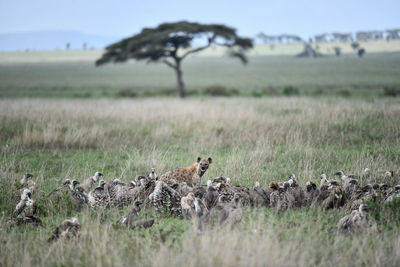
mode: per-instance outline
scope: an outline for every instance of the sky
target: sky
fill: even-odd
[[[77,31],[88,34],[112,36],[129,36],[139,32],[144,27],[154,27],[160,23],[184,20],[206,23],[222,23],[236,28],[241,35],[251,37],[260,32],[271,34],[277,34],[286,33],[299,35],[304,38],[326,32],[355,32],[361,30],[382,30],[393,28],[400,28],[400,0],[339,0],[335,1],[323,0],[266,0],[262,1],[242,0],[200,0],[195,1],[187,0],[148,0],[144,1],[128,0],[114,0],[110,1],[96,0],[0,0],[0,33],[64,30],[71,31]]]

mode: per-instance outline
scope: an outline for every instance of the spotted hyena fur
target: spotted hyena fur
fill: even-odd
[[[209,159],[198,157],[197,162],[190,166],[168,172],[162,175],[160,178],[161,181],[166,182],[169,180],[173,179],[177,182],[179,183],[186,182],[188,185],[193,186],[199,186],[201,182],[201,179],[204,174],[207,170],[209,166],[212,162],[212,158],[207,158]]]

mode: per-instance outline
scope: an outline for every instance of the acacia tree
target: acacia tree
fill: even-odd
[[[96,61],[96,66],[111,62],[117,63],[126,61],[130,59],[143,60],[147,60],[147,62],[161,62],[172,68],[176,72],[177,82],[177,88],[181,98],[185,98],[185,88],[182,76],[182,60],[191,54],[199,52],[213,45],[221,45],[229,48],[229,54],[240,59],[244,65],[248,61],[243,52],[253,46],[252,40],[248,38],[243,38],[238,36],[235,29],[221,24],[202,24],[182,21],[173,23],[165,23],[161,24],[155,28],[144,28],[140,33],[108,46],[101,58]],[[192,43],[196,40],[203,45],[196,46]]]

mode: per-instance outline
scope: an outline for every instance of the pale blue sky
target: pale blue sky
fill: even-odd
[[[128,36],[138,32],[144,27],[155,26],[161,22],[183,20],[196,21],[206,23],[223,23],[237,28],[240,34],[252,36],[261,31],[271,34],[286,33],[292,33],[307,37],[319,33],[336,31],[343,32],[354,32],[360,30],[382,30],[390,28],[400,28],[400,0],[339,0],[335,1],[321,0],[266,0],[262,1],[212,0],[191,1],[187,0],[148,1],[122,0],[107,1],[97,0],[0,0],[0,33],[57,30],[67,30],[78,31],[89,34],[120,36]]]

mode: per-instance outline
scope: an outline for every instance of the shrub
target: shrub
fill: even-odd
[[[122,97],[137,97],[137,93],[131,89],[123,89],[117,92],[117,96]]]
[[[259,90],[253,90],[251,93],[252,96],[255,97],[260,97],[264,96],[263,92]]]
[[[176,88],[164,88],[166,89],[161,89],[161,90],[157,92],[156,91],[157,95],[164,96],[174,96],[178,94],[178,93]]]
[[[400,95],[400,89],[398,88],[387,86],[386,86],[383,88],[384,92],[384,96],[397,97],[395,96]]]
[[[290,86],[285,86],[283,89],[283,94],[288,96],[295,95],[299,95],[299,89],[296,87],[289,85]]]
[[[204,89],[203,92],[205,95],[218,96],[230,96],[239,95],[239,91],[236,89],[227,89],[226,87],[218,85],[213,85],[215,86],[211,86]]]
[[[341,90],[338,92],[341,96],[348,97],[352,95],[350,90],[346,89],[342,89],[344,90]]]

